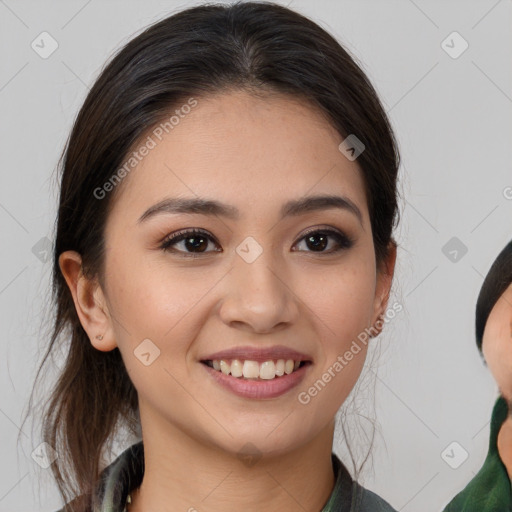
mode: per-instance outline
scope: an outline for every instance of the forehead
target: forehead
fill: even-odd
[[[483,341],[482,347],[484,352],[488,349],[490,344],[487,340],[492,339],[501,333],[508,336],[512,330],[512,283],[510,283],[491,309],[484,328]]]
[[[488,322],[494,320],[496,321],[501,320],[505,320],[509,321],[511,320],[510,316],[512,315],[512,283],[510,283],[500,296],[494,305],[489,315]]]
[[[292,97],[281,95],[257,97],[246,92],[236,91],[196,99],[196,106],[176,118],[173,127],[167,126],[167,131],[153,127],[140,139],[152,147],[120,184],[112,214],[119,215],[128,204],[140,214],[142,209],[168,196],[208,196],[237,206],[243,216],[260,208],[277,211],[286,200],[312,194],[337,192],[351,198],[367,217],[363,177],[357,161],[350,161],[339,151],[338,146],[343,139],[322,114],[308,103]]]

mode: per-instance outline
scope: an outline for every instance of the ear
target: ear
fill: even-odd
[[[87,333],[92,344],[97,350],[104,351],[110,351],[117,347],[112,327],[111,316],[108,310],[105,297],[101,288],[97,280],[91,281],[84,276],[82,269],[82,262],[80,254],[74,251],[65,251],[59,255],[59,265],[62,273],[71,292],[75,306],[81,325]],[[103,337],[99,340],[97,336]]]
[[[383,319],[389,299],[390,293],[395,267],[397,252],[397,248],[395,242],[390,242],[388,248],[388,255],[384,261],[379,266],[377,272],[375,297],[374,306],[374,314],[372,320],[372,331],[377,333],[373,337],[378,336],[382,330],[383,326]]]

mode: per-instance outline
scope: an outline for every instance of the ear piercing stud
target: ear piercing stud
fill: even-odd
[[[103,335],[96,335],[96,339],[101,340],[103,339]]]

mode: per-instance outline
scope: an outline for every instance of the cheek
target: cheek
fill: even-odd
[[[131,265],[117,266],[111,274],[112,290],[112,303],[115,319],[113,326],[126,369],[140,397],[152,403],[155,408],[166,407],[166,396],[173,396],[173,408],[185,407],[187,398],[179,383],[187,379],[188,367],[186,363],[192,343],[197,337],[201,328],[204,324],[200,317],[204,315],[208,303],[206,294],[213,284],[212,279],[185,271],[170,271],[169,268],[158,267],[147,263],[134,264],[133,271]]]
[[[165,259],[156,259],[152,260],[146,256],[137,258],[133,255],[122,260],[113,257],[110,266],[111,270],[109,276],[110,288],[109,292],[114,311],[121,315],[127,322],[126,330],[134,340],[152,336],[157,340],[164,341],[176,331],[182,329],[181,324],[191,310],[200,303],[202,298],[211,286],[211,279],[204,270],[195,269],[192,273],[185,268],[172,268],[166,264]]]
[[[113,326],[117,342],[127,370],[134,385],[141,394],[158,394],[162,386],[177,393],[179,389],[171,375],[182,381],[188,371],[185,362],[188,358],[192,340],[196,339],[203,324],[200,317],[204,316],[207,305],[208,291],[213,287],[212,278],[183,270],[170,272],[169,268],[155,268],[155,264],[137,264],[126,260],[123,265],[112,265],[109,277],[110,289],[110,301],[113,313]],[[149,357],[151,362],[147,367],[142,360]],[[150,356],[142,356],[148,352]]]
[[[332,416],[345,400],[357,381],[364,365],[370,338],[368,329],[371,325],[375,292],[375,273],[370,264],[366,264],[361,258],[357,264],[332,267],[329,271],[316,275],[317,286],[311,286],[311,282],[302,284],[304,291],[304,296],[309,318],[315,325],[315,331],[321,345],[314,377],[308,385],[313,387],[300,390],[305,393],[312,410],[321,417]]]
[[[323,323],[327,336],[340,340],[345,340],[358,334],[371,324],[375,294],[375,273],[371,266],[360,263],[349,267],[341,265],[337,268],[333,266],[330,271],[316,276],[315,282],[305,281],[302,285],[303,289],[302,296],[311,309]]]
[[[330,301],[324,304],[330,322],[333,326],[333,330],[341,335],[343,333],[351,333],[369,326],[371,320],[373,308],[373,301],[372,286],[365,287],[361,284],[353,288],[347,286],[343,286],[333,292]]]

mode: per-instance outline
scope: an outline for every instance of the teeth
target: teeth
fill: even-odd
[[[230,373],[230,365],[228,365],[225,361],[221,360],[220,363],[220,368],[222,372],[223,373],[227,375]]]
[[[265,379],[269,380],[274,378],[275,376],[275,365],[273,361],[266,361],[261,364],[259,372],[259,376],[261,379]]]
[[[243,365],[243,376],[246,378],[258,378],[260,374],[260,365],[255,361],[245,360],[244,364]]]
[[[226,375],[231,375],[238,378],[271,380],[276,377],[280,377],[285,374],[289,374],[298,369],[300,365],[300,361],[295,361],[291,359],[286,360],[280,359],[276,361],[270,360],[264,362],[260,364],[256,361],[248,360],[241,361],[236,359],[231,361],[231,364],[224,360],[214,360],[209,362],[211,367],[218,371],[220,371]]]
[[[238,360],[233,360],[231,364],[231,375],[235,377],[242,377],[243,373],[243,367],[242,363]]]

